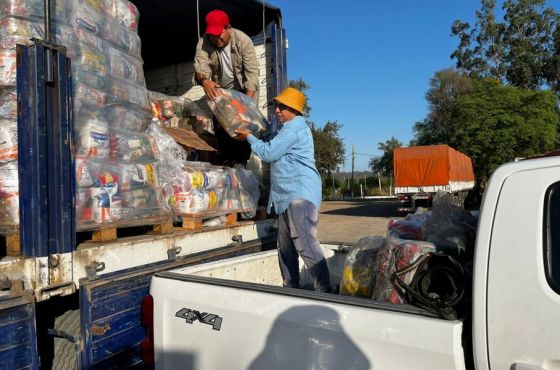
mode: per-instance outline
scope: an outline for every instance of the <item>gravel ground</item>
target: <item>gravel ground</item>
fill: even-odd
[[[398,202],[393,200],[354,200],[350,201],[323,201],[321,206],[318,230],[318,239],[321,241],[337,241],[356,242],[361,238],[367,236],[386,236],[387,222],[392,218],[400,218],[404,215],[397,213]]]

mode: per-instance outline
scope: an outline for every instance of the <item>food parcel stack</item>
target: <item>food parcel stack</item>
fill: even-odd
[[[169,215],[169,210],[164,204],[155,166],[158,153],[152,137],[145,133],[151,117],[140,52],[140,39],[137,33],[138,11],[134,5],[125,0],[60,0],[52,4],[54,42],[67,47],[67,56],[72,59],[76,172],[77,179],[76,204],[79,230],[95,230],[105,225],[126,226],[157,223],[151,221]],[[16,132],[15,49],[16,43],[29,44],[32,37],[43,38],[43,0],[6,0],[1,3],[0,56],[0,92],[1,135],[11,138],[1,146],[2,153],[13,153],[0,158],[0,196],[2,200],[1,223],[18,224],[17,199],[17,167]]]
[[[158,166],[161,184],[166,202],[173,211],[176,221],[181,222],[184,228],[196,229],[205,226],[215,226],[226,223],[236,223],[238,214],[241,219],[249,219],[255,217],[260,191],[260,185],[257,176],[251,171],[244,168],[240,165],[233,167],[214,166],[209,163],[189,160],[189,151],[177,142],[177,135],[168,135],[167,132],[178,129],[165,126],[162,122],[158,120],[158,124],[150,125],[149,132],[156,140],[160,154],[160,161]],[[190,148],[197,145],[194,140],[190,140],[186,146]]]

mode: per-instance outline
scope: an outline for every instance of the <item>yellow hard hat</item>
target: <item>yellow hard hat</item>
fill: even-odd
[[[288,87],[281,92],[278,96],[273,99],[274,101],[285,105],[303,114],[304,110],[305,101],[306,99],[304,94],[294,88]]]

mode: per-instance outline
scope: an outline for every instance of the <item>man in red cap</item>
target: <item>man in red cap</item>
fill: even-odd
[[[258,64],[253,43],[249,37],[241,31],[231,27],[228,15],[220,10],[213,10],[207,14],[205,35],[199,40],[196,50],[194,65],[196,82],[203,87],[206,95],[209,99],[213,100],[219,92],[217,88],[228,88],[243,92],[253,98],[256,102],[258,86]]]

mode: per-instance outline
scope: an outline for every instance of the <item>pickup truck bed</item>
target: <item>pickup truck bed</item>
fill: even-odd
[[[202,369],[232,368],[239,369],[300,369],[317,358],[331,369],[379,369],[401,368],[464,369],[463,350],[461,344],[462,322],[442,320],[421,309],[407,305],[394,305],[366,299],[282,287],[282,280],[278,266],[277,250],[254,254],[160,273],[152,279],[151,291],[154,299],[154,327],[163,329],[154,333],[156,368],[171,369],[180,367]],[[344,255],[334,246],[323,246],[334,285],[340,284]],[[302,285],[311,285],[311,280],[304,267],[301,272]],[[220,356],[220,351],[235,350],[235,364],[230,356]],[[404,346],[409,353],[401,353]]]

